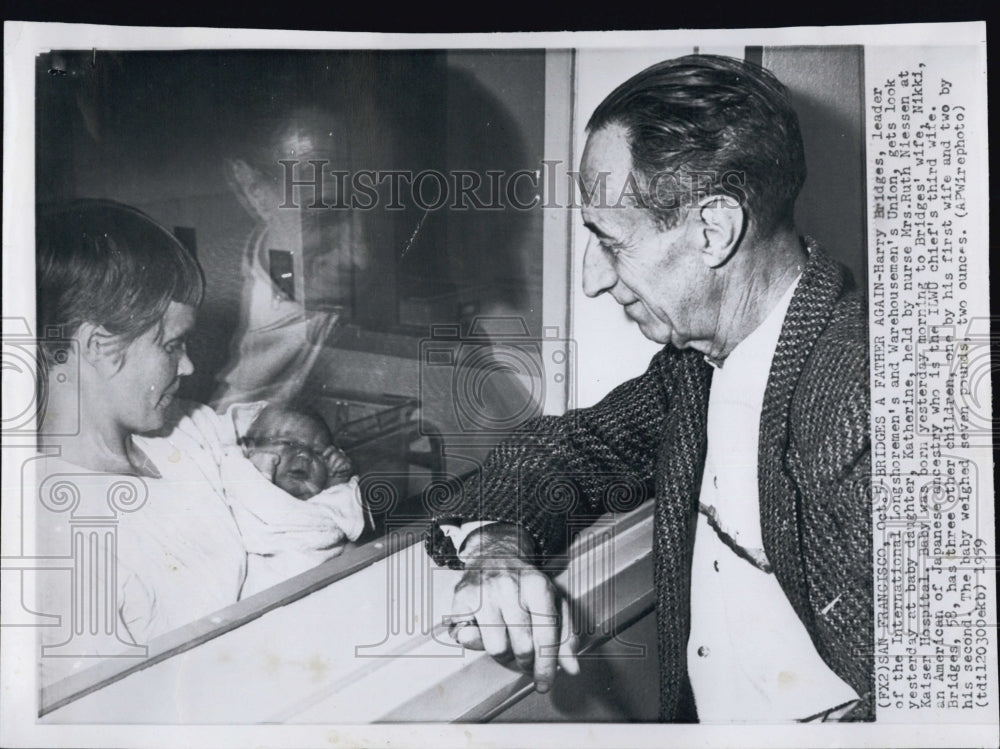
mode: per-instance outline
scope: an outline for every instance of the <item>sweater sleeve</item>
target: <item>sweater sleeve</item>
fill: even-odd
[[[849,717],[855,721],[874,718],[872,515],[870,416],[867,345],[863,330],[842,330],[843,324],[837,328],[831,345],[819,346],[800,385],[800,409],[793,421],[798,432],[796,463],[800,467],[803,563],[818,652],[831,667],[854,688],[861,699]]]
[[[568,545],[573,531],[604,512],[633,510],[652,496],[651,481],[677,377],[682,369],[707,367],[699,354],[667,346],[655,355],[645,373],[617,387],[595,406],[571,411],[562,416],[533,418],[490,453],[481,469],[465,482],[461,500],[452,512],[435,515],[425,543],[435,563],[461,569],[457,551],[441,525],[476,520],[492,520],[516,524],[530,535],[540,556],[544,557],[559,553]]]

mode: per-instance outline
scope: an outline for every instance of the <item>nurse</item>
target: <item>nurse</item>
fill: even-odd
[[[39,465],[38,544],[43,554],[118,558],[96,562],[71,590],[67,576],[50,573],[40,587],[46,611],[62,613],[64,623],[100,615],[119,641],[141,643],[237,601],[245,578],[247,551],[223,490],[218,466],[222,450],[215,414],[208,408],[175,400],[181,379],[195,370],[184,346],[204,291],[203,275],[197,261],[169,232],[136,209],[107,201],[87,200],[39,215],[36,250],[38,330],[45,332],[39,344],[39,387],[43,406],[38,427],[40,447],[47,456]],[[75,516],[106,515],[116,538],[95,549],[87,545],[95,536],[70,532]],[[58,627],[42,639],[57,643],[71,634]],[[73,511],[58,513],[60,496],[74,499]]]

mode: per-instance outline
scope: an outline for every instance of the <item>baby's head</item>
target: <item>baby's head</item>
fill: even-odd
[[[323,420],[318,416],[302,409],[275,404],[264,407],[251,424],[243,440],[248,457],[265,454],[277,456],[273,482],[288,493],[299,499],[307,499],[335,483],[338,477],[331,472],[331,455],[346,457],[334,447],[331,433]]]

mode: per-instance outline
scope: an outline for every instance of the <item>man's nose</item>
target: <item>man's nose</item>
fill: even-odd
[[[595,237],[591,237],[586,246],[582,269],[583,281],[583,291],[589,297],[595,297],[613,288],[617,281],[617,275],[599,242]]]

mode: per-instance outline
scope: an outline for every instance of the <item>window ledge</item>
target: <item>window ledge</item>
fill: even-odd
[[[530,677],[499,664],[484,653],[456,647],[441,622],[450,609],[453,588],[462,572],[434,567],[421,544],[422,524],[396,529],[378,541],[350,548],[336,559],[154,641],[147,659],[109,659],[52,685],[42,695],[44,723],[354,723],[412,721],[476,721],[489,719],[532,690]],[[583,653],[588,652],[652,609],[652,503],[625,515],[605,516],[572,543],[569,565],[554,580],[570,597],[583,631]]]

